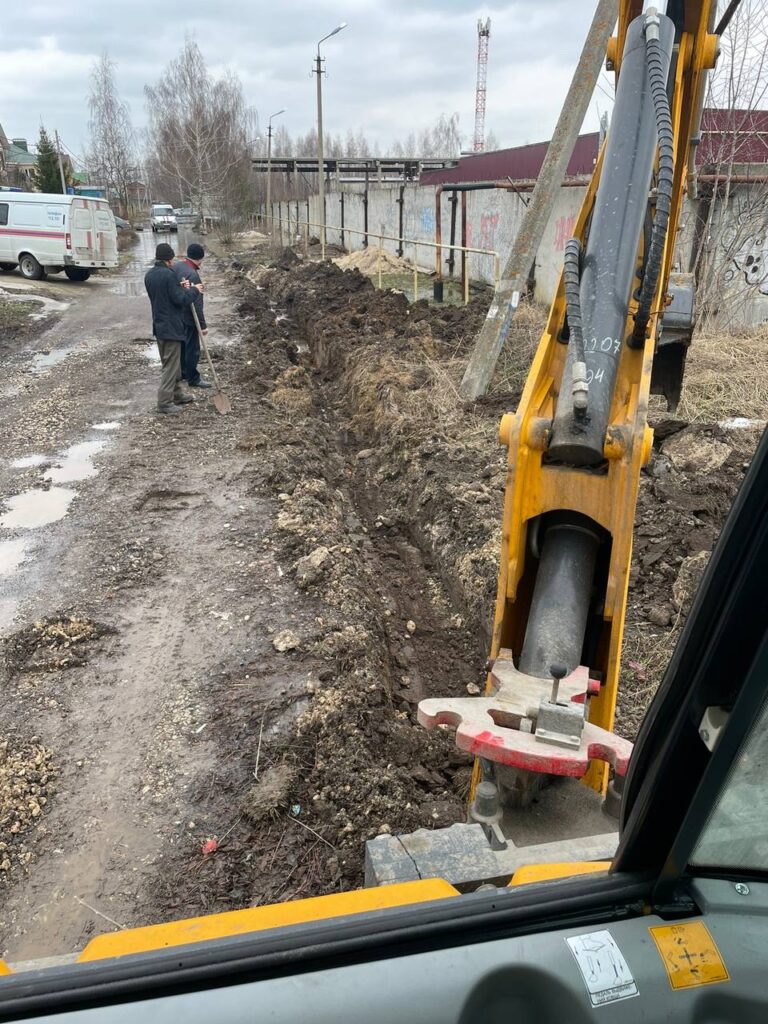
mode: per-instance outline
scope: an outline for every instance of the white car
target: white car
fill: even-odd
[[[50,273],[64,272],[71,281],[86,281],[95,269],[118,266],[117,248],[117,232],[113,214],[106,200],[72,195],[16,192],[0,192],[0,271],[10,274],[17,266],[25,279],[40,280]]]
[[[170,204],[153,204],[151,208],[150,223],[153,232],[168,231],[178,231],[178,223],[173,209]]]

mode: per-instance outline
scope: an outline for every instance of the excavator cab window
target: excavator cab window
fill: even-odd
[[[733,766],[713,807],[711,815],[693,852],[691,866],[693,870],[716,871],[720,873],[768,872],[768,742],[768,702],[766,702]]]

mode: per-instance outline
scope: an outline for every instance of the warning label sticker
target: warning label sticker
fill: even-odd
[[[731,978],[716,944],[705,924],[701,921],[677,925],[650,927],[650,932],[665,966],[672,989],[682,989],[726,981]]]
[[[629,998],[638,995],[638,989],[628,965],[616,942],[608,930],[602,930],[571,937],[566,940],[573,954],[585,983],[592,1006],[600,1006]]]

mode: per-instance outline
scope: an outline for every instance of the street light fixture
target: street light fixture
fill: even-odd
[[[271,238],[273,233],[272,228],[271,191],[271,150],[272,128],[272,119],[285,112],[285,108],[269,116],[267,137],[268,141],[267,168],[267,192],[266,199],[267,215],[269,218],[269,233]]]
[[[318,145],[318,175],[319,191],[321,246],[321,257],[325,257],[326,236],[325,231],[325,191],[323,137],[322,104],[322,60],[320,52],[320,45],[325,41],[335,35],[347,26],[347,22],[343,22],[318,42],[317,47],[316,63],[314,72],[317,76],[317,123]]]

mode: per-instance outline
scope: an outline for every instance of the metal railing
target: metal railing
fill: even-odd
[[[378,287],[382,289],[384,272],[382,264],[383,241],[397,242],[400,249],[406,244],[414,247],[413,270],[413,297],[415,302],[419,296],[418,287],[419,274],[431,276],[433,271],[419,270],[417,259],[419,246],[438,251],[435,254],[437,261],[441,261],[443,249],[462,255],[462,295],[465,306],[469,301],[470,280],[467,257],[471,254],[492,257],[494,262],[494,289],[498,288],[501,270],[498,251],[396,236],[355,229],[335,224],[320,224],[308,221],[300,221],[294,225],[297,234],[292,235],[291,212],[287,210],[287,223],[282,218],[264,214],[255,214],[252,221],[254,226],[267,221],[272,221],[272,230],[268,233],[273,239],[277,225],[280,245],[285,245],[284,234],[289,239],[302,238],[305,254],[309,256],[309,237],[310,229],[320,230],[321,259],[325,259],[326,251],[325,239],[329,230],[339,232],[343,238],[344,234],[356,235],[378,243],[378,253],[376,274]]]

